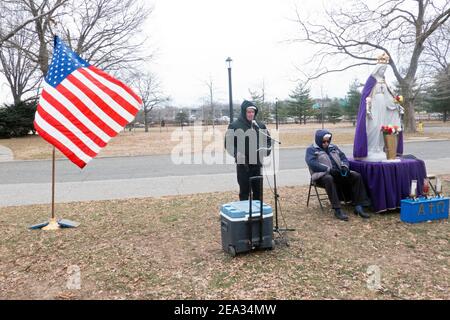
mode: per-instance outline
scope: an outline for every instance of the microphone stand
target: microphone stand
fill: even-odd
[[[295,229],[287,228],[280,228],[278,224],[278,213],[279,195],[277,191],[276,167],[276,163],[274,143],[281,144],[281,142],[273,138],[262,130],[256,130],[271,140],[271,148],[261,148],[257,151],[265,149],[268,150],[272,150],[273,162],[273,172],[274,186],[275,208],[275,227],[273,228],[273,232],[279,234],[280,238],[278,242],[289,246],[289,244],[283,233],[287,231],[295,231]],[[260,129],[259,126],[256,128]]]

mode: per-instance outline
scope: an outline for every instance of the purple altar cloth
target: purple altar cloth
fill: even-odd
[[[419,196],[422,192],[422,186],[427,175],[424,161],[417,159],[401,159],[401,162],[371,162],[349,159],[351,170],[358,172],[362,175],[368,194],[371,200],[374,211],[379,212],[399,208],[401,200],[407,198],[409,194],[412,180],[417,180],[417,193]]]

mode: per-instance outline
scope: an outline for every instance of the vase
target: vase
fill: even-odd
[[[388,160],[394,160],[396,159],[397,151],[397,135],[389,134],[385,134],[384,137],[385,150],[386,154]]]

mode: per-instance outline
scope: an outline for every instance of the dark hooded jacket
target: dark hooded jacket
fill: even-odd
[[[348,160],[343,152],[335,145],[331,143],[332,138],[332,134],[327,130],[317,130],[315,136],[315,143],[308,147],[306,151],[305,160],[308,166],[311,173],[312,179],[315,181],[331,171],[331,167],[339,170],[343,167],[349,168],[349,164]],[[323,137],[327,134],[331,134],[329,147],[325,150],[322,146]]]
[[[258,108],[253,102],[246,100],[245,99],[241,105],[241,111],[238,119],[229,125],[228,128],[225,139],[225,147],[228,153],[235,158],[236,163],[237,162],[238,142],[238,138],[245,136],[245,164],[255,164],[261,166],[262,164],[261,158],[270,155],[270,150],[264,150],[257,152],[261,147],[266,149],[271,147],[271,139],[261,134],[258,134],[261,129],[265,134],[269,135],[266,125],[262,122],[257,120]],[[251,106],[256,107],[255,114],[255,120],[260,128],[256,128],[246,117],[246,109]],[[254,157],[250,157],[250,153],[256,156],[257,163],[251,161]],[[251,137],[256,138],[256,143],[250,143]],[[233,143],[227,143],[234,136]],[[242,132],[245,135],[241,135]]]

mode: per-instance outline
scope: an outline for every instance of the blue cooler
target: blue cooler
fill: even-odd
[[[234,202],[222,205],[220,210],[221,220],[221,233],[223,250],[234,256],[238,253],[245,252],[258,248],[272,249],[274,245],[272,238],[273,232],[273,212],[271,206],[263,203],[261,217],[261,208],[259,199],[252,201],[252,218],[249,222],[250,211],[250,201],[244,201]]]
[[[420,198],[416,200],[407,199],[401,200],[401,208],[400,217],[401,221],[411,223],[415,223],[432,220],[443,219],[448,219],[449,213],[449,198],[434,198],[428,199],[424,198]]]

